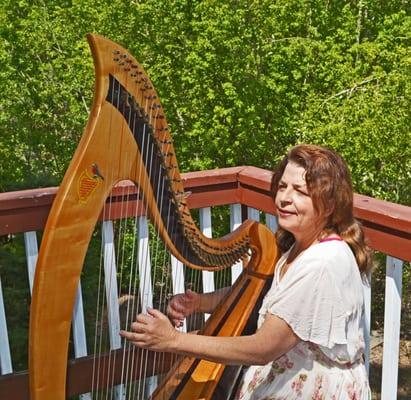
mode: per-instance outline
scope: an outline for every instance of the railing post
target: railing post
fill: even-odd
[[[200,229],[205,236],[211,238],[212,236],[211,208],[209,207],[199,209]],[[202,275],[203,291],[205,293],[213,292],[215,290],[214,275],[213,271],[202,271]],[[204,319],[207,320],[211,314],[204,314]]]
[[[232,231],[239,227],[241,225],[242,221],[242,215],[241,204],[231,204],[230,207],[230,230]],[[232,266],[231,270],[232,274],[232,284],[235,282],[241,273],[243,269],[243,265],[242,261],[238,262]]]
[[[2,375],[8,374],[13,372],[9,343],[7,327],[5,312],[3,297],[2,291],[1,278],[0,279],[0,371]]]
[[[147,216],[140,216],[138,219],[138,256],[139,282],[139,290],[141,298],[141,312],[146,313],[148,307],[153,308],[153,288],[151,274],[151,261],[149,245],[149,234]],[[148,396],[153,392],[157,385],[157,377],[153,376],[145,380],[144,396]]]
[[[177,294],[184,293],[185,291],[184,265],[175,257],[172,254],[171,257],[172,281],[173,285],[173,295]],[[178,329],[183,332],[187,332],[187,322],[184,318],[183,325]]]
[[[403,262],[390,256],[387,256],[386,267],[386,282],[385,299],[384,322],[384,341],[383,354],[382,377],[381,400],[391,400],[397,398],[398,373],[399,351],[400,328],[401,310],[402,280],[402,272]]]
[[[111,349],[115,350],[121,348],[121,339],[119,334],[120,328],[119,305],[118,301],[117,276],[117,270],[115,249],[114,238],[113,225],[111,221],[104,221],[102,227],[102,237],[104,249],[104,273],[105,287],[107,306],[107,317],[110,345]]]
[[[24,238],[26,258],[26,262],[27,266],[29,283],[30,288],[30,292],[32,294],[35,271],[38,255],[38,245],[36,231],[24,232]]]
[[[269,229],[274,233],[278,230],[278,224],[277,217],[271,214],[266,213],[266,224]]]
[[[247,218],[258,222],[260,221],[260,211],[257,209],[251,207],[247,207]]]
[[[147,217],[143,216],[138,217],[138,238],[139,242],[138,249],[138,254],[139,284],[139,291],[141,298],[141,313],[147,313],[147,307],[153,307],[153,289],[151,275],[151,262],[149,244],[149,237]]]

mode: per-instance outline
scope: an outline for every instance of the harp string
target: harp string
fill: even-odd
[[[101,278],[103,267],[102,265],[103,261],[103,241],[101,241],[100,250],[99,271],[98,282],[97,295],[96,310],[95,314],[96,316],[95,320],[94,335],[94,349],[93,354],[99,354],[98,350],[98,335],[101,335],[102,329],[101,322],[100,324],[98,316],[100,312],[100,308],[101,296],[101,284],[102,278]],[[92,382],[91,395],[93,399],[98,386],[98,378],[100,375],[100,363],[98,362],[96,357],[93,358],[92,378]]]
[[[101,375],[101,366],[100,357],[102,354],[104,327],[105,292],[104,277],[103,278],[104,272],[103,268],[104,264],[104,254],[105,250],[104,241],[101,239],[99,270],[97,298],[96,311],[95,313],[96,317],[94,343],[94,354],[98,356],[93,358],[92,391],[92,396],[98,395],[99,380]],[[108,214],[108,219],[110,219],[111,211],[111,199],[110,197],[108,206],[104,201],[103,208],[103,215]],[[110,125],[109,132],[112,132],[113,124],[112,114],[110,114],[110,118],[109,125]],[[111,174],[111,179],[114,175],[114,169],[112,165],[106,173]],[[104,185],[107,192],[107,185],[110,180],[106,179]],[[110,146],[112,137],[110,133],[109,138],[109,144]]]
[[[170,280],[171,257],[166,248],[161,249],[160,242],[157,237],[156,244],[156,260],[160,260],[160,265],[154,268],[154,282],[159,282],[159,286],[160,290],[158,296],[158,303],[156,307],[165,312],[166,301],[170,292],[171,278]],[[163,187],[168,184],[165,178],[161,179],[161,167],[158,171],[158,182],[160,182],[157,188],[157,194],[159,209],[163,211],[164,207],[163,200],[165,200],[162,196],[168,192]],[[171,217],[170,202],[167,202],[168,206],[166,212],[166,229],[169,233],[172,229],[172,236],[174,233],[175,225],[170,226]],[[171,142],[164,141],[164,143],[158,140],[160,151],[164,154],[168,155],[171,146]],[[155,370],[160,364],[164,363],[164,353],[163,355],[155,353],[153,362]],[[160,105],[154,106],[156,110],[154,118],[159,116]],[[171,179],[175,179],[175,168],[172,172]],[[157,256],[162,252],[163,255],[162,260]],[[157,273],[161,271],[161,276],[157,279]]]
[[[136,283],[139,278],[138,273],[138,269],[135,265],[139,262],[138,255],[134,260],[135,254],[135,249],[137,246],[137,254],[139,254],[139,244],[136,245],[136,238],[138,230],[137,201],[136,204],[133,231],[134,232],[131,258],[129,262],[129,268],[130,270],[128,280],[128,292],[122,295],[128,299],[126,305],[126,317],[124,323],[125,325],[120,328],[129,329],[130,315],[136,314],[135,310],[139,307],[140,301],[138,294],[136,292]],[[133,373],[134,365],[132,355],[126,351],[128,347],[125,343],[123,346],[123,353],[121,371],[121,384],[125,386],[125,382],[128,382],[128,376]],[[135,125],[136,118],[135,114],[130,113],[128,117],[129,118],[128,125],[134,127]],[[130,118],[133,117],[133,124],[130,123]],[[139,188],[137,188],[137,193],[139,193]],[[120,318],[120,323],[124,322]]]
[[[142,350],[139,362],[139,372],[138,386],[134,388],[134,392],[137,388],[137,398],[141,398],[147,384],[146,377],[146,373],[148,358],[148,350]],[[153,146],[150,150],[149,141],[149,126],[145,123],[143,126],[143,141],[148,144],[142,150],[143,159],[147,160],[149,167],[147,172],[151,182],[152,173],[153,151]],[[150,255],[149,250],[153,250],[150,244],[150,231],[148,225],[148,238],[147,245],[148,247],[145,252],[147,258],[150,258],[144,265],[153,268],[152,261],[157,259],[157,255],[154,251],[152,258]],[[146,313],[148,307],[152,307],[154,299],[148,299],[149,304],[142,302],[142,312]],[[144,301],[144,294],[149,282],[145,282],[139,294]],[[150,123],[151,121],[151,116],[148,112],[147,108],[149,103],[146,100],[144,107],[144,112],[147,116]],[[155,286],[155,280],[154,278],[151,284]],[[136,353],[138,349],[134,348],[132,352]],[[153,286],[152,292],[154,297],[155,293]],[[144,95],[142,95],[143,103],[144,101]],[[139,134],[139,132],[134,132],[134,134]],[[156,271],[156,267],[154,264],[154,268]],[[147,162],[144,166],[147,167]]]
[[[142,243],[138,242],[137,247],[138,255],[135,262],[131,266],[135,273],[130,275],[129,284],[129,293],[132,292],[132,302],[131,313],[127,312],[127,316],[126,325],[124,329],[129,330],[129,323],[137,313],[140,308],[144,308],[144,303],[142,295],[144,289],[149,283],[146,282],[146,274],[139,273],[139,265],[147,265],[148,257],[146,249],[141,249],[142,245],[146,246],[146,242]],[[136,349],[131,347],[129,343],[125,342],[123,346],[124,348],[129,350],[128,354],[127,361],[123,366],[126,370],[125,376],[126,382],[131,381],[128,377],[134,375]],[[140,226],[138,218],[136,212],[135,223],[135,227],[134,232],[140,232]],[[132,130],[134,135],[136,128],[136,115],[134,114],[133,126]],[[143,139],[142,152],[144,151],[145,145],[145,136],[143,130]],[[142,170],[138,170],[139,176],[136,182],[140,182]],[[140,256],[141,252],[146,259],[142,260]],[[140,393],[140,379],[139,381],[138,393]],[[137,284],[138,280],[140,290],[137,289]],[[139,198],[140,200],[140,188],[138,188]],[[123,370],[121,375],[124,375]],[[137,240],[135,237],[134,242]]]
[[[166,301],[169,297],[168,295],[173,293],[172,289],[176,290],[176,288],[169,288],[172,284],[172,280],[171,278],[173,273],[171,270],[172,266],[171,255],[164,251],[162,264],[164,272],[162,278],[166,282],[162,281],[160,286],[161,290],[159,296],[160,302],[164,299]],[[156,367],[164,363],[164,357],[165,359],[164,353],[159,355],[155,355],[154,365]],[[167,211],[167,231],[171,230],[169,225],[171,212],[169,203]],[[169,152],[170,144],[165,144],[165,151],[166,155]],[[159,309],[165,309],[166,304],[159,303]],[[178,356],[174,354],[172,358],[172,363],[174,364]],[[175,169],[173,171],[172,179],[175,179]],[[176,281],[176,287],[180,287],[180,282]],[[177,279],[181,279],[181,274],[177,275]],[[162,184],[165,185],[166,183],[163,178]],[[180,264],[178,262],[175,267],[178,268]],[[162,203],[163,198],[161,198],[161,207],[163,206]],[[163,193],[166,191],[162,190],[160,191]],[[174,225],[171,229],[175,229]],[[164,294],[162,292],[164,287]]]
[[[121,113],[127,118],[127,123],[134,136],[142,134],[139,151],[144,161],[140,171],[136,174],[141,178],[143,172],[142,168],[145,168],[151,182],[157,182],[156,197],[157,204],[160,211],[156,218],[166,215],[164,223],[167,232],[174,238],[178,227],[175,220],[170,217],[172,213],[170,201],[166,202],[168,206],[164,207],[163,202],[166,192],[165,185],[167,184],[165,176],[158,165],[154,166],[158,160],[153,152],[159,150],[168,155],[172,141],[162,140],[153,141],[150,135],[157,135],[155,119],[159,116],[160,105],[154,104],[148,109],[150,103],[140,90],[141,96],[137,101],[137,105],[142,107],[149,123],[142,124],[134,111],[130,108]],[[147,274],[138,273],[138,266],[141,262],[147,266],[150,253],[144,249],[140,249],[141,243],[135,244],[136,239],[134,237],[132,251],[131,264],[136,268],[136,272],[130,271],[127,297],[132,301],[127,303],[125,329],[129,328],[129,316],[134,317],[138,311],[145,311],[146,305],[143,300],[144,287],[150,282],[145,282]],[[163,273],[161,277],[156,277],[161,267],[164,272],[169,264],[166,260],[166,251],[163,249],[163,261],[158,265],[154,265],[152,282],[155,295],[159,295],[158,308],[164,309],[167,296],[170,291],[169,286],[170,282],[169,275]],[[132,351],[126,352],[127,343],[123,348],[123,354],[127,354],[127,360],[122,360],[121,382],[129,382],[128,376],[133,376],[134,363],[137,358],[129,355],[136,352],[135,346]],[[119,111],[126,106],[127,99],[121,98],[120,84],[113,79],[111,83],[111,102]],[[148,362],[148,351],[141,351],[138,385],[137,394],[142,393],[141,385],[145,386],[145,379]],[[125,252],[125,242],[123,242],[122,248],[118,247],[116,252],[117,266],[121,271],[119,287],[122,295],[122,288]],[[200,287],[201,274],[197,272],[191,273],[192,287],[198,291]],[[155,247],[152,258],[155,262],[160,260],[159,256],[161,252],[159,239],[154,241]],[[120,222],[115,225],[118,229],[117,240],[121,236],[121,232],[127,229],[126,222],[122,222],[124,218],[120,218]],[[142,252],[147,260],[142,260],[138,257],[134,260],[135,247],[138,253]],[[102,345],[103,335],[99,334],[100,342],[98,346],[100,355],[104,346]],[[100,298],[99,293],[98,304],[102,304],[101,309],[104,310],[105,297]],[[177,171],[177,166],[170,173],[171,179],[175,179]],[[155,356],[154,364],[161,363],[163,358]],[[134,223],[135,231],[137,233],[138,217],[135,217]],[[188,243],[185,239],[182,243],[183,254]],[[109,216],[111,213],[111,199],[107,205]],[[126,202],[130,196],[130,191],[124,194]],[[137,290],[137,281],[140,281],[140,291]],[[129,152],[125,151],[122,157],[127,157]],[[155,286],[159,282],[159,294]],[[114,361],[110,358],[109,363],[114,365]],[[137,190],[141,196],[141,186]],[[115,129],[110,128],[111,133],[115,132]],[[141,180],[136,178],[137,185]],[[150,133],[150,127],[155,130]],[[199,324],[194,320],[194,326]],[[159,174],[157,176],[153,178],[153,174]],[[139,309],[140,302],[143,306]],[[159,221],[153,221],[155,225]],[[104,210],[106,216],[108,211]],[[141,132],[136,131],[142,128]]]
[[[135,315],[146,306],[143,295],[145,288],[150,283],[146,281],[147,274],[143,272],[141,275],[142,268],[139,268],[140,263],[144,266],[149,264],[148,256],[149,258],[148,249],[141,249],[140,246],[148,245],[147,241],[143,243],[137,242],[137,250],[138,254],[142,253],[145,258],[142,261],[141,257],[137,256],[130,266],[131,270],[129,281],[129,290],[128,294],[132,300],[131,314],[127,310],[127,319],[125,329],[129,329],[128,324],[130,320],[134,320]],[[123,345],[123,349],[129,349],[128,353],[127,362],[122,364],[122,376],[125,376],[125,382],[131,382],[134,375],[136,348],[130,348],[131,346],[128,342]],[[136,113],[129,112],[129,118],[133,117],[133,123],[129,125],[134,135],[139,134],[136,130],[136,124],[137,118]],[[146,126],[144,123],[142,132],[143,138],[141,151],[144,155],[145,147],[145,132]],[[138,223],[138,218],[136,213],[134,229],[134,233],[140,232],[140,227]],[[138,379],[138,389],[137,398],[141,398],[141,393],[143,389],[141,387],[141,379]],[[140,182],[142,170],[141,168],[138,172],[139,177],[136,183]],[[133,385],[131,383],[126,387],[129,392],[133,389]],[[140,195],[141,190],[138,186],[139,199]],[[134,237],[133,242],[134,244],[138,238]],[[139,281],[139,290],[137,287]],[[134,384],[134,390],[137,387]],[[124,374],[124,367],[126,371]]]
[[[113,254],[110,255],[109,264],[107,270],[105,267],[105,292],[107,301],[107,305],[106,309],[107,315],[114,316],[113,320],[110,318],[107,319],[108,324],[115,323],[118,315],[112,308],[113,304],[117,304],[118,299],[113,299],[110,297],[118,293],[116,287],[113,294],[112,286],[117,285],[117,281],[112,282],[113,274],[112,268],[116,268],[115,275],[120,271],[120,284],[117,286],[121,289],[122,272],[124,269],[124,244],[123,235],[125,234],[127,221],[123,218],[124,200],[128,200],[127,192],[122,195],[120,210],[120,220],[116,223],[118,231],[116,243],[115,260],[112,258]],[[109,349],[104,346],[100,346],[104,351],[109,353],[107,369],[107,373],[108,377],[105,390],[101,392],[101,396],[107,399],[113,396],[118,397],[118,393],[122,391],[122,386],[113,387],[114,375],[114,369],[112,366],[115,362],[115,352],[113,351],[121,345],[119,338],[115,336],[116,332],[107,324],[108,329]],[[108,218],[111,222],[112,200],[111,195],[109,198],[109,214]],[[119,162],[127,162],[127,152],[123,152]],[[113,174],[120,165],[112,165],[110,169]],[[115,133],[112,126],[110,127],[110,139]],[[120,94],[117,95],[116,103],[120,105]],[[125,131],[119,131],[121,139]],[[100,339],[101,341],[105,340],[103,334]],[[104,307],[101,314],[104,319]],[[121,142],[118,151],[122,150]],[[110,112],[111,117],[114,112]],[[107,256],[106,251],[104,256]],[[122,130],[124,130],[123,123]]]
[[[160,279],[159,285],[160,287],[160,292],[158,295],[158,303],[156,307],[164,311],[165,305],[164,301],[166,300],[169,289],[170,279],[167,273],[166,267],[171,265],[167,262],[166,258],[170,259],[170,255],[167,253],[166,249],[162,249],[163,255],[162,263],[158,255],[160,252],[160,241],[157,237],[156,244],[155,255],[154,260],[160,260],[160,266],[156,265],[154,268],[154,276],[153,280],[155,285]],[[161,169],[157,169],[159,175],[157,181],[159,184],[157,187],[157,192],[156,196],[158,200],[157,202],[160,210],[164,210],[163,200],[164,200],[163,196],[166,192],[164,187],[167,183],[165,178],[161,176]],[[166,213],[166,230],[174,234],[175,225],[170,226],[171,217],[171,212],[170,208],[171,204],[169,201]],[[153,362],[155,368],[164,361],[164,356],[155,354]],[[170,143],[164,142],[163,146],[159,146],[161,151],[165,154],[169,153]],[[159,271],[159,267],[161,267],[162,273],[160,278],[157,278],[157,274]],[[151,175],[151,170],[153,155],[151,153],[150,162],[150,177]],[[159,106],[155,108],[157,111],[153,118],[155,118],[159,115]],[[171,179],[175,179],[176,170],[172,170],[172,175]],[[154,152],[154,146],[150,151]],[[153,121],[151,117],[149,121]]]
[[[162,303],[163,297],[163,287],[167,294],[168,288],[168,278],[166,275],[167,256],[166,249],[163,249],[163,255],[162,260],[159,258],[157,258],[160,253],[160,241],[157,237],[156,244],[156,260],[160,260],[160,265],[156,265],[154,269],[154,277],[153,279],[154,283],[157,283],[157,275],[160,267],[162,273],[160,277],[159,287],[161,292],[158,295],[158,304],[156,304],[156,308],[164,311],[164,307]],[[163,195],[165,193],[164,186],[166,184],[165,179],[161,179],[161,168],[158,169],[158,180],[161,184],[156,188],[157,192],[156,196],[158,200],[159,209],[162,210],[164,206],[162,201],[164,200]],[[155,369],[161,362],[161,357],[155,353],[153,362]],[[167,212],[166,223],[166,228],[168,232],[170,228],[169,224],[170,220],[170,210],[168,206]],[[169,149],[169,145],[165,145],[165,151],[163,151],[162,145],[159,149],[160,152],[167,154]],[[159,108],[155,107],[157,111],[155,117],[157,117],[159,113]],[[153,157],[153,153],[151,156]]]
[[[118,261],[115,265],[117,269],[116,273],[120,272],[120,281],[118,285],[121,293],[122,284],[122,276],[125,269],[125,256],[126,236],[127,224],[126,213],[124,210],[129,198],[130,188],[128,185],[126,192],[122,196],[119,225],[120,227],[118,235],[118,246],[117,253]],[[117,337],[110,338],[110,354],[108,366],[108,374],[111,370],[111,377],[113,378],[107,380],[106,397],[107,399],[110,392],[110,387],[115,397],[121,398],[124,387],[121,381],[119,386],[113,387],[114,379],[114,370],[116,353],[115,351],[117,347],[121,347],[121,340],[118,335],[118,331],[116,329],[114,333]],[[123,163],[128,164],[130,155],[126,148],[124,150],[121,142],[118,150],[123,154],[119,159],[119,163]],[[122,139],[126,129],[124,124],[121,124],[121,129],[120,136]],[[121,101],[122,101],[120,92],[118,92],[117,99],[117,106],[121,106]],[[127,123],[130,125],[131,114],[129,114]],[[116,304],[119,313],[119,305]],[[113,330],[109,330],[113,335]],[[117,133],[110,130],[113,134]],[[112,363],[112,354],[114,359]],[[114,276],[111,273],[110,277]],[[114,284],[111,281],[110,284]]]
[[[120,290],[119,305],[118,303],[120,330],[123,322],[121,316],[121,308],[120,299],[125,299],[128,308],[130,299],[134,303],[136,298],[135,283],[138,279],[137,270],[133,267],[135,263],[134,259],[135,255],[135,246],[137,229],[137,217],[134,218],[134,226],[132,232],[135,234],[131,237],[132,241],[131,255],[126,252],[126,247],[128,244],[126,240],[130,229],[128,225],[127,208],[123,205],[128,203],[130,200],[131,186],[127,185],[127,190],[124,195],[125,197],[122,201],[120,224],[123,223],[125,228],[122,235],[121,230],[118,236],[118,240],[122,242],[122,260],[123,262],[118,265],[118,270],[120,273],[120,282],[117,284]],[[133,366],[132,364],[130,368],[130,359],[128,356],[126,364],[123,352],[121,372],[121,377],[122,377],[115,393],[119,398],[123,398],[123,392],[128,390],[126,384],[127,380],[123,380],[125,365],[127,365],[126,371],[132,370]],[[128,292],[126,294],[122,294],[123,288],[122,282],[123,278],[123,274],[126,269],[127,265],[129,272]],[[134,118],[133,125],[135,122],[135,115],[130,113],[128,116],[128,125],[131,126],[131,118]],[[123,152],[126,158],[125,162],[128,164],[130,155],[127,149]],[[114,369],[115,363],[113,363],[113,378],[114,376]],[[124,322],[128,325],[128,320]],[[120,345],[121,347],[121,339],[119,339]],[[117,353],[114,353],[115,358]]]
[[[102,292],[104,289],[100,292],[103,299],[100,313],[100,326],[104,327],[104,310],[107,308],[108,315],[111,315],[112,302],[107,301],[107,307],[103,306],[105,299],[112,293],[110,285],[118,285],[111,280],[113,273],[112,269],[116,267],[120,273],[118,286],[121,294],[122,288],[123,273],[125,270],[126,257],[125,250],[126,242],[124,238],[127,230],[127,223],[126,214],[127,210],[126,205],[130,197],[130,186],[122,194],[122,200],[120,208],[120,218],[116,224],[117,231],[116,234],[116,244],[115,259],[111,258],[109,268],[105,272],[109,274],[108,285],[106,283],[106,297]],[[113,331],[109,329],[109,340],[110,344],[107,373],[108,375],[106,390],[101,392],[102,397],[105,391],[107,399],[110,392],[109,388],[113,386],[114,374],[114,369],[116,352],[111,351],[122,345],[119,337],[112,337]],[[99,350],[98,354],[102,356],[102,352],[107,352],[103,342],[105,338],[104,332],[101,331],[99,335],[100,339]],[[109,210],[104,210],[104,214],[108,216],[107,220],[111,220],[112,200],[111,195],[107,204],[103,206]],[[114,98],[116,92],[112,89],[112,103],[117,105],[117,108],[121,106],[120,92],[117,92],[117,99]],[[129,163],[127,159],[130,155],[127,150],[123,152],[120,162]],[[117,397],[121,395],[123,388],[121,385],[116,388],[111,390],[118,394]],[[111,125],[109,139],[111,139],[111,135],[118,134]],[[116,166],[112,164],[111,172],[113,175]],[[130,270],[130,278],[133,279],[133,272]],[[131,263],[133,263],[134,254],[131,258]],[[104,287],[100,281],[98,286]],[[110,115],[110,121],[112,121],[112,115]],[[109,318],[107,322],[113,322]],[[125,129],[124,124],[121,129]],[[124,132],[120,132],[121,137]],[[120,149],[124,150],[121,145]],[[133,239],[133,247],[135,241]],[[130,126],[130,119],[128,123]],[[114,82],[111,84],[114,86]],[[132,116],[129,114],[129,118]]]
[[[148,352],[144,350],[140,359],[140,375],[138,381],[138,386],[133,386],[138,392],[137,394],[139,399],[141,394],[146,386],[146,373],[148,361]],[[142,153],[147,161],[146,166],[148,165],[148,174],[151,179],[153,173],[152,169],[154,158],[155,147],[146,145],[144,150],[142,146]],[[152,260],[157,261],[159,258],[159,241],[158,238],[153,242],[156,243],[156,248],[153,252]],[[145,102],[145,113],[148,117],[148,121],[152,126],[153,117],[152,112],[154,107],[147,111],[148,102]],[[157,186],[157,193],[156,197],[160,205],[159,209],[161,210],[162,206],[162,197],[160,197],[164,191],[160,189],[160,194]],[[150,134],[146,132],[147,126],[148,125],[144,124],[143,127],[143,140]],[[154,304],[143,304],[142,312],[146,311],[146,306],[151,306]],[[143,297],[145,284],[139,294]],[[153,280],[154,286],[157,281],[156,275]],[[158,268],[154,264],[154,272],[155,274]],[[163,183],[159,175],[157,181]],[[160,175],[162,170],[157,170]],[[149,254],[146,250],[147,258]],[[150,247],[150,248],[152,252],[152,247]],[[133,351],[135,351],[134,347]]]

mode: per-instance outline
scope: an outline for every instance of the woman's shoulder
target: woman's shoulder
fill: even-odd
[[[334,240],[334,241],[321,242],[313,245],[303,254],[299,261],[300,267],[305,270],[316,271],[316,274],[321,273],[321,276],[327,276],[340,283],[350,282],[355,275],[358,279],[356,280],[361,283],[361,277],[355,257],[349,246],[346,242]]]
[[[356,264],[354,255],[349,246],[345,241],[341,240],[334,240],[330,241],[319,242],[314,244],[309,248],[306,251],[301,258],[303,262],[311,262],[318,265],[327,266],[334,265],[336,264],[341,266],[341,263]]]

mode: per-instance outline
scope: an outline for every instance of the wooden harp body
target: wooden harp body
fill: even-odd
[[[168,127],[157,95],[149,79],[140,65],[128,52],[113,42],[96,35],[89,35],[88,39],[91,47],[95,65],[96,81],[92,110],[82,138],[56,196],[45,228],[37,264],[30,315],[29,356],[30,396],[31,400],[64,400],[66,395],[67,357],[72,313],[75,296],[86,252],[94,228],[106,200],[115,184],[123,180],[131,180],[137,186],[151,220],[169,251],[190,268],[214,270],[228,267],[251,251],[251,256],[246,268],[225,300],[207,322],[201,334],[212,335],[242,335],[247,328],[247,323],[270,280],[277,255],[274,236],[265,226],[253,221],[245,221],[238,230],[220,239],[208,239],[196,228],[184,198],[184,191]],[[177,377],[172,371],[151,397],[155,399],[177,398],[182,399],[217,398],[218,384],[226,369],[223,365],[187,358],[180,361]]]

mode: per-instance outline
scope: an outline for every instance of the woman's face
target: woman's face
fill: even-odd
[[[294,235],[296,240],[310,240],[316,237],[322,231],[324,224],[324,219],[319,217],[314,208],[312,200],[308,193],[305,177],[305,169],[293,162],[289,162],[286,167],[282,176],[279,182],[278,189],[275,200],[278,216],[278,221],[280,226]]]

